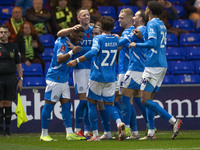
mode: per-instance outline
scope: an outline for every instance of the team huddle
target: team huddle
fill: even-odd
[[[56,102],[60,101],[62,109],[62,115],[66,130],[66,140],[77,140],[98,141],[112,138],[110,126],[110,117],[115,121],[118,129],[118,140],[121,141],[127,139],[152,140],[156,139],[155,133],[154,114],[158,114],[168,121],[173,127],[173,132],[172,139],[176,139],[182,120],[173,117],[159,105],[153,101],[153,97],[160,87],[164,78],[167,69],[166,50],[166,38],[167,32],[164,23],[158,18],[163,10],[161,4],[156,1],[149,1],[145,11],[139,10],[133,17],[133,12],[129,9],[121,9],[119,16],[119,23],[124,29],[121,37],[110,34],[116,21],[111,17],[104,16],[100,20],[100,26],[96,25],[90,25],[90,15],[88,9],[81,9],[77,11],[77,18],[80,24],[70,28],[63,29],[57,33],[59,37],[55,43],[51,64],[46,76],[45,103],[42,112],[42,132],[40,138],[43,141],[55,141],[55,139],[51,138],[48,133],[49,120],[53,109]],[[79,96],[80,101],[75,113],[75,131],[72,130],[71,110],[70,98],[69,77],[70,67],[73,67],[73,75],[74,85],[76,92]],[[136,113],[133,102],[137,104],[146,122],[148,130],[146,136],[140,138],[137,127]],[[98,119],[96,105],[101,117],[101,121],[104,128],[104,134],[99,137],[98,128]],[[115,66],[117,55],[118,57],[118,75],[116,75]],[[81,124],[84,119],[84,134],[81,129]],[[122,106],[117,100],[121,97]],[[92,134],[89,132],[92,128]],[[146,18],[148,21],[146,25]]]

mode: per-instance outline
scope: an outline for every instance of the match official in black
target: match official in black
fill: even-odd
[[[21,91],[23,82],[21,59],[21,56],[18,48],[15,44],[8,42],[8,39],[10,35],[9,29],[5,26],[0,26],[0,136],[10,136],[10,127],[12,112],[12,101],[16,99],[16,89]],[[5,119],[5,131],[3,128],[3,122]],[[16,71],[17,70],[18,77],[18,81],[17,82]]]

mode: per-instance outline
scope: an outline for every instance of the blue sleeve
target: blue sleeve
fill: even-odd
[[[95,49],[91,49],[90,51],[83,55],[86,57],[87,61],[88,60],[90,59],[98,53],[99,52]]]
[[[148,40],[143,43],[136,43],[136,47],[145,48],[156,48],[157,42],[157,40],[153,38],[152,38]]]
[[[91,50],[91,47],[80,47],[82,48],[80,52],[85,53],[86,53]]]

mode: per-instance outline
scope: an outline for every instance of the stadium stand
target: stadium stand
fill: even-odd
[[[181,19],[177,20],[174,20],[173,23],[173,27],[175,28],[179,28],[187,31],[194,32],[195,32],[195,26],[192,20],[188,19]]]
[[[117,17],[116,11],[114,7],[112,6],[98,6],[98,10],[102,17],[103,16],[110,16],[116,19]]]

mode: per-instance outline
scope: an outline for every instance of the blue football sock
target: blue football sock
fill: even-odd
[[[81,126],[83,118],[84,111],[87,106],[87,102],[89,101],[86,100],[80,100],[80,101],[77,107],[75,114],[75,128],[81,128]]]
[[[54,104],[52,104],[46,103],[43,108],[42,111],[41,117],[42,127],[44,129],[48,129],[49,125],[49,121],[51,117],[51,111],[53,110],[54,106]]]
[[[151,100],[147,100],[144,105],[151,110],[158,114],[162,117],[167,120],[170,120],[171,116],[172,117],[168,112],[155,102],[154,102]]]
[[[137,124],[136,116],[136,112],[134,107],[135,106],[131,105],[131,116],[130,123],[130,127],[132,130],[133,131],[138,131]]]
[[[125,125],[130,125],[131,110],[131,108],[130,97],[129,97],[122,95],[121,99],[122,101],[122,105],[124,117],[124,121]]]
[[[99,111],[101,118],[101,122],[103,126],[105,132],[110,132],[111,131],[110,126],[110,118],[108,112],[105,110],[99,110]]]
[[[137,104],[146,122],[147,123],[148,123],[146,113],[146,108],[143,104],[142,106],[141,99],[140,97],[135,97],[134,99],[136,104]]]
[[[115,107],[112,105],[104,105],[105,109],[108,113],[111,118],[115,121],[118,119],[121,119],[117,110],[116,107]]]
[[[122,107],[120,103],[118,102],[120,101],[118,101],[114,103],[114,106],[118,108],[118,110],[122,111]]]
[[[96,109],[96,105],[91,103],[88,103],[89,114],[89,118],[90,124],[92,127],[93,132],[94,130],[98,130],[98,122],[97,124],[98,119]]]
[[[90,126],[89,118],[88,114],[89,116],[88,111],[88,107],[86,107],[84,111],[83,119],[84,121],[84,131],[90,131]]]
[[[72,127],[72,122],[70,108],[71,110],[71,103],[69,102],[67,103],[65,103],[61,105],[62,109],[62,116],[66,129],[68,127]]]
[[[151,110],[148,108],[146,108],[147,118],[149,127],[148,125],[148,129],[154,129],[155,127],[155,122],[154,117],[155,113]]]

